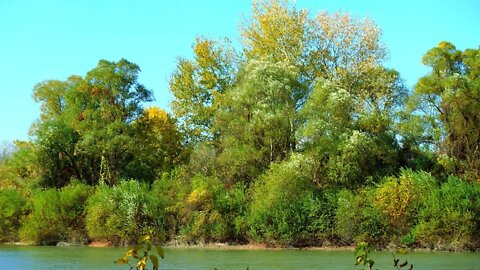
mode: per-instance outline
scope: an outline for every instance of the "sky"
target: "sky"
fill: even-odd
[[[32,100],[32,89],[38,83],[50,79],[64,80],[73,74],[82,76],[95,67],[100,59],[115,61],[124,58],[141,66],[139,81],[154,92],[155,101],[146,106],[158,106],[168,111],[172,96],[168,88],[168,80],[175,68],[178,57],[192,57],[191,47],[198,34],[214,39],[228,37],[235,43],[240,43],[239,27],[242,20],[250,16],[251,0],[102,0],[82,0],[78,1],[58,0],[0,0],[0,142],[29,139],[28,131],[40,114],[39,105]],[[455,1],[433,0],[397,1],[391,0],[296,0],[297,8],[306,8],[313,14],[323,11],[334,12],[341,11],[360,18],[367,16],[376,22],[383,31],[382,40],[389,50],[389,58],[385,65],[398,71],[410,89],[420,77],[428,73],[429,69],[421,64],[422,55],[443,40],[453,43],[459,49],[480,48],[480,0],[459,0]]]

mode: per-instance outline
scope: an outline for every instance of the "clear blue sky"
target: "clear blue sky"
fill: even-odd
[[[101,59],[116,61],[123,57],[141,66],[140,81],[154,92],[156,100],[153,104],[168,110],[171,95],[168,89],[168,79],[174,68],[178,56],[189,57],[191,53],[191,46],[196,35],[204,35],[211,38],[226,36],[239,43],[239,23],[242,17],[249,17],[251,2],[247,0],[214,1],[182,0],[116,1],[84,0],[77,1],[59,0],[0,0],[0,142],[18,139],[27,140],[29,127],[39,116],[39,106],[32,100],[32,90],[35,84],[44,80],[55,79],[65,80],[71,74],[85,75]],[[358,17],[370,16],[383,30],[383,39],[390,51],[390,58],[385,65],[397,69],[410,87],[429,70],[420,64],[422,54],[443,40],[453,42],[459,49],[476,48],[480,45],[480,0],[461,1],[421,0],[410,1],[364,0],[296,0],[298,8],[308,8],[313,14],[321,10],[347,12]]]

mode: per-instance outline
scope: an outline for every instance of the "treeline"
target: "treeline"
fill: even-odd
[[[297,9],[286,1],[266,0],[254,2],[251,19],[243,22],[241,48],[227,39],[216,41],[201,36],[195,40],[192,59],[180,58],[170,80],[170,89],[173,95],[172,115],[156,107],[143,108],[143,104],[153,100],[152,92],[138,81],[139,66],[123,59],[117,62],[102,61],[84,76],[72,76],[64,81],[49,80],[35,85],[33,97],[41,106],[40,119],[30,128],[31,140],[4,149],[0,158],[0,241],[25,241],[37,244],[53,244],[59,241],[86,243],[97,240],[119,245],[133,242],[138,235],[151,230],[165,234],[168,241],[183,243],[226,242],[246,243],[250,242],[292,246],[325,245],[347,245],[363,240],[384,247],[390,244],[452,250],[480,248],[480,49],[457,50],[453,44],[444,41],[427,52],[421,61],[432,70],[419,80],[412,91],[405,86],[398,72],[382,65],[388,53],[380,40],[382,31],[371,20],[322,12],[316,15]]]

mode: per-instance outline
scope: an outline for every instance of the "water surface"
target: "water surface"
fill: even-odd
[[[353,251],[299,250],[239,250],[166,248],[165,253],[166,258],[160,262],[160,269],[197,270],[195,269],[210,270],[215,268],[229,270],[245,270],[248,265],[250,270],[296,269],[315,270],[322,269],[327,270],[360,269],[354,266]],[[0,270],[13,269],[30,269],[43,270],[52,269],[81,270],[86,269],[115,270],[130,269],[124,265],[116,265],[112,262],[125,252],[125,248],[62,247],[0,246]],[[437,253],[421,252],[398,256],[412,262],[415,270],[480,270],[480,253]],[[375,261],[375,267],[381,270],[392,269],[392,254],[388,252],[376,252],[371,255]]]

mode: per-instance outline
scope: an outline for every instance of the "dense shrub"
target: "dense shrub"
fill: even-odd
[[[362,189],[356,194],[349,190],[341,190],[338,196],[338,206],[335,217],[336,223],[336,231],[342,244],[351,244],[354,242],[365,242],[374,243],[378,245],[384,245],[387,234],[387,222],[381,212],[372,206],[372,201],[374,190],[372,189]]]
[[[425,206],[419,211],[419,223],[414,231],[417,242],[423,246],[438,249],[459,250],[461,249],[478,247],[480,231],[480,185],[473,183],[469,183],[455,177],[451,177],[438,189],[433,190],[425,201]]]
[[[94,240],[99,240],[110,241],[114,244],[126,245],[135,241],[138,235],[145,233],[152,229],[157,230],[163,227],[164,208],[163,201],[159,200],[149,192],[148,186],[133,180],[121,181],[118,185],[111,187],[104,185],[98,186],[94,194],[88,200],[86,210],[86,227],[90,238]]]
[[[91,187],[77,183],[73,183],[59,190],[53,189],[35,191],[31,199],[31,212],[23,224],[20,233],[22,240],[38,244],[47,245],[54,244],[60,241],[67,241],[84,243],[88,240],[85,233],[84,210],[84,206],[87,199],[91,192]]]
[[[248,210],[249,202],[246,184],[239,182],[229,186],[222,185],[222,187],[216,191],[214,202],[214,208],[218,211],[222,218],[222,225],[217,227],[218,229],[214,230],[214,235],[218,235],[217,240],[223,241],[242,242],[246,241],[246,232],[248,226],[246,222],[245,215]]]
[[[20,227],[22,218],[25,213],[26,200],[18,190],[14,189],[0,189],[0,242],[14,241],[18,240],[18,231]]]
[[[312,183],[311,166],[309,160],[300,155],[292,155],[289,160],[280,163],[274,164],[270,167],[269,171],[262,175],[252,187],[252,201],[250,211],[248,215],[249,231],[249,235],[256,241],[276,244],[295,245],[302,245],[307,239],[311,237],[311,230],[316,230],[310,226],[318,219],[319,204],[315,195]]]
[[[178,213],[181,223],[179,232],[181,240],[190,243],[220,241],[233,241],[237,242],[243,240],[245,228],[243,221],[243,212],[246,210],[247,204],[244,185],[238,184],[228,188],[216,178],[207,177],[200,175],[196,175],[191,182],[189,191],[179,204]]]
[[[79,243],[86,243],[88,240],[85,224],[85,207],[87,200],[93,191],[92,187],[84,184],[75,182],[63,188],[59,192],[59,201],[62,219],[66,226],[66,240],[70,242]]]
[[[45,191],[38,190],[33,193],[33,197],[31,199],[31,212],[23,224],[20,232],[20,236],[23,241],[30,241],[36,244],[43,244],[41,245],[53,244],[66,238],[64,225],[62,221],[61,213],[59,203],[58,191],[54,189],[44,190]]]
[[[392,237],[405,235],[416,222],[418,212],[423,206],[428,195],[432,190],[437,188],[437,180],[428,173],[424,172],[414,172],[410,170],[403,170],[399,177],[388,177],[384,179],[383,183],[376,188],[373,202],[373,206],[381,212],[388,221],[389,229],[389,235]]]

